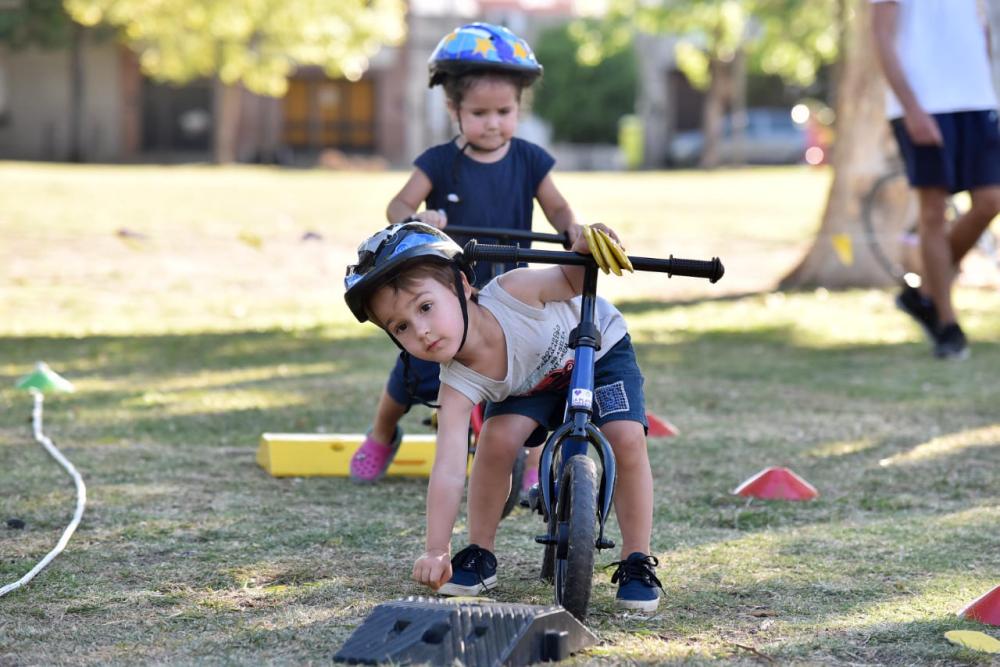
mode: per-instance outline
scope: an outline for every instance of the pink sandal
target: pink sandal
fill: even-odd
[[[361,483],[374,483],[383,477],[394,458],[402,441],[403,433],[402,429],[397,425],[393,441],[387,445],[378,442],[371,437],[371,430],[369,430],[363,443],[354,454],[350,462],[350,477],[353,481]]]

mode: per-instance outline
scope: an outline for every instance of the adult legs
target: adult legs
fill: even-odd
[[[971,190],[971,208],[957,219],[952,226],[949,236],[949,242],[951,250],[953,264],[957,268],[966,254],[976,243],[985,230],[1000,211],[1000,186],[988,186]]]
[[[948,192],[941,188],[917,188],[919,204],[919,226],[921,250],[924,272],[924,281],[923,288],[933,301],[941,324],[955,323],[956,319],[951,298],[951,285],[954,273],[951,246],[945,224]]]

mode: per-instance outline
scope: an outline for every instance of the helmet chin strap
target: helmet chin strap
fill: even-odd
[[[463,318],[463,333],[460,345],[456,353],[462,350],[467,339],[469,320],[468,313],[467,300],[464,294],[464,286],[462,280],[462,273],[458,266],[453,263],[452,265],[455,281],[456,294],[459,300]]]

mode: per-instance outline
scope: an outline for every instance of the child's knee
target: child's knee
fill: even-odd
[[[481,433],[476,447],[478,452],[484,451],[488,456],[513,460],[517,456],[527,437],[523,431],[534,428],[533,424],[517,427],[510,425],[504,426],[492,420],[488,420]]]
[[[607,422],[601,427],[611,444],[618,465],[622,467],[639,464],[643,464],[648,460],[647,453],[647,445],[645,433],[643,426],[637,422],[621,421]]]

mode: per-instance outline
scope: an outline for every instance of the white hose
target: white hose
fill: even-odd
[[[30,581],[64,549],[82,519],[86,501],[86,488],[81,476],[70,461],[64,457],[48,437],[42,433],[42,410],[44,398],[42,392],[33,389],[34,403],[32,414],[33,433],[36,440],[45,447],[48,452],[70,475],[73,479],[77,490],[77,500],[75,512],[72,520],[65,530],[55,548],[51,551],[25,575],[19,580],[0,588],[0,597],[22,586]]]

